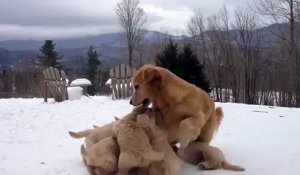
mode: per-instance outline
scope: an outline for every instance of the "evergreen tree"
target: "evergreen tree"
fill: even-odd
[[[87,73],[88,79],[92,82],[92,86],[89,86],[88,89],[87,88],[89,94],[94,95],[96,94],[98,81],[96,80],[99,79],[99,71],[98,67],[101,63],[102,62],[98,59],[98,55],[97,51],[94,50],[93,46],[90,46],[90,47],[87,53],[88,59],[88,65]]]
[[[156,65],[163,67],[171,71],[171,72],[175,72],[175,68],[177,67],[177,63],[178,45],[175,43],[174,43],[172,39],[170,39],[168,44],[165,47],[162,52],[158,53],[156,57]]]
[[[43,46],[42,46],[40,50],[43,55],[39,56],[38,55],[39,61],[39,65],[43,67],[44,68],[50,67],[50,66],[61,69],[63,68],[62,64],[60,63],[60,59],[64,56],[59,56],[57,52],[55,50],[55,45],[52,40],[45,40],[45,42]]]
[[[196,54],[195,55],[193,51],[190,46],[191,45],[185,45],[182,50],[178,53],[178,45],[171,40],[170,41],[167,45],[163,50],[162,52],[157,55],[156,64],[169,70],[178,76],[186,81],[195,85],[200,88],[209,93],[211,91],[209,83],[204,73],[203,66],[199,61]]]

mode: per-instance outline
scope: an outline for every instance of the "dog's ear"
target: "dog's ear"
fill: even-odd
[[[94,130],[95,129],[100,127],[96,125],[93,125]]]
[[[143,79],[147,82],[149,82],[159,80],[161,79],[161,75],[159,71],[160,70],[155,69],[157,68],[151,67],[149,67],[145,69],[142,74]]]

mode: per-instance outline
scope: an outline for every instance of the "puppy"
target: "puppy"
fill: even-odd
[[[148,175],[178,175],[180,171],[182,163],[184,163],[182,161],[176,154],[171,146],[168,141],[167,131],[164,129],[163,125],[160,126],[156,125],[156,120],[161,117],[159,113],[153,112],[149,110],[144,114],[140,114],[137,118],[137,122],[146,125],[150,126],[151,129],[153,133],[151,140],[151,144],[154,150],[157,151],[163,152],[165,153],[165,157],[162,161],[156,162],[151,163],[148,170]]]
[[[112,129],[115,122],[111,122],[103,126],[92,125],[94,129],[88,129],[83,131],[77,132],[69,131],[69,135],[74,138],[81,138],[85,137],[85,144],[86,148],[88,148],[92,145],[103,139],[107,137],[112,136]],[[144,113],[148,108],[149,103],[145,103],[145,104],[137,106],[138,107],[133,108],[133,110],[128,114],[121,118],[123,120],[133,120],[135,121],[138,114]],[[118,117],[114,117],[116,121],[120,119]]]
[[[112,134],[113,126],[117,123],[115,122],[115,121],[102,126],[93,125],[93,128],[95,129],[88,129],[83,131],[77,132],[69,131],[69,135],[74,138],[81,138],[85,137],[85,146],[82,145],[81,148],[81,155],[84,149],[87,149],[91,147],[91,146],[105,138],[108,137],[112,136]],[[130,113],[121,118],[123,120],[136,120],[137,115],[144,112],[148,109],[149,103],[145,103],[143,104],[138,106],[134,108],[133,109]],[[86,165],[86,161],[83,156],[83,160]],[[115,117],[115,120],[119,120],[119,118]]]
[[[114,122],[110,122],[112,123],[109,123],[100,127],[97,127],[93,129],[89,129],[82,131],[77,132],[69,131],[69,135],[74,138],[81,138],[85,137],[85,148],[87,149],[89,148],[96,143],[107,137],[112,136],[112,132],[114,124],[117,124]]]
[[[153,162],[157,162],[161,161],[164,157],[164,152],[158,152],[154,151],[150,143],[149,136],[145,133],[150,131],[147,128],[143,129],[142,126],[133,121],[123,120],[119,120],[115,126],[113,132],[119,146],[120,150],[120,154],[118,164],[118,175],[127,175],[129,171],[134,168],[140,168],[144,173],[152,161]]]
[[[219,148],[211,146],[206,143],[195,141],[194,142],[190,142],[190,143],[187,147],[183,148],[179,148],[177,152],[178,156],[184,160],[185,161],[191,164],[198,165],[200,169],[209,170],[221,168],[228,170],[239,171],[245,171],[245,169],[239,166],[231,164],[227,162],[223,153]]]
[[[216,108],[213,99],[204,91],[180,78],[166,69],[150,65],[145,65],[136,72],[132,79],[132,83],[135,88],[130,103],[135,106],[151,101],[154,108],[158,108],[161,112],[168,132],[168,140],[175,143],[179,141],[181,147],[186,147],[190,141],[197,140],[208,143],[212,140],[213,135],[219,126],[223,113],[221,108]]]
[[[104,139],[93,145],[89,148],[84,151],[83,150],[83,155],[86,161],[88,169],[91,175],[106,175],[117,171],[117,158],[119,155],[119,149],[117,144],[115,140],[111,137],[108,137]]]

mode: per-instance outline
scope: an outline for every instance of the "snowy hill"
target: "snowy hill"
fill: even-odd
[[[76,131],[89,128],[94,124],[102,125],[113,120],[113,116],[121,116],[129,112],[132,108],[129,104],[127,100],[112,101],[110,97],[93,97],[91,98],[84,98],[74,101],[68,101],[60,103],[44,103],[42,99],[0,99],[0,175],[15,175],[19,174],[32,175],[52,175],[56,174],[67,175],[88,175],[80,156],[79,148],[83,140],[78,140],[71,138],[66,131],[72,130]],[[232,174],[257,175],[298,175],[300,172],[300,109],[272,107],[225,103],[223,104],[218,103],[217,105],[222,106],[224,110],[225,116],[220,128],[212,144],[220,148],[230,162],[240,165],[246,168],[245,172],[240,173],[224,170],[202,171],[193,166],[186,165],[183,170],[183,174],[188,175],[194,175],[198,174],[205,175],[228,175]]]

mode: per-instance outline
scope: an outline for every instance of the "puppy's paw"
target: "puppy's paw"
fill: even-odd
[[[206,163],[204,162],[200,162],[198,165],[199,168],[203,170],[207,170],[208,169]]]

